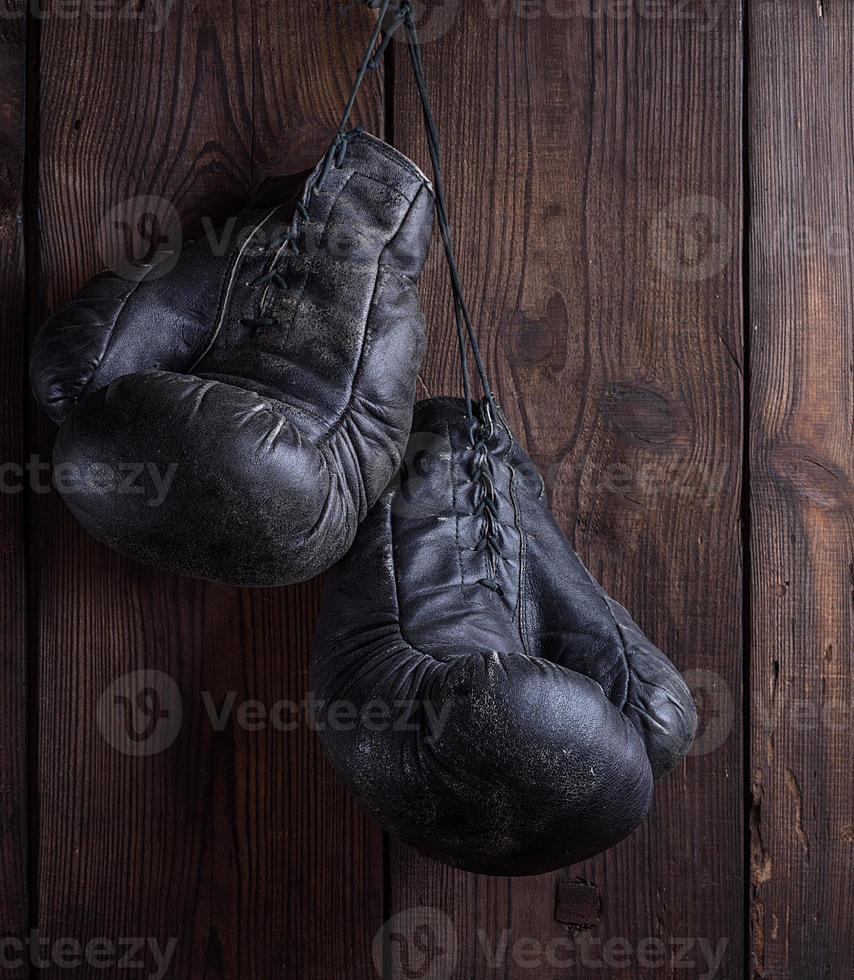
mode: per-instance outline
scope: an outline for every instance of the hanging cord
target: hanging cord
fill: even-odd
[[[441,165],[441,149],[437,126],[432,111],[419,38],[411,2],[404,0],[395,11],[382,40],[378,45],[392,0],[362,0],[366,5],[379,8],[379,13],[334,138],[324,157],[317,179],[306,193],[314,194],[321,190],[333,166],[341,167],[345,160],[350,139],[359,131],[348,132],[347,128],[359,92],[369,72],[378,68],[394,35],[402,25],[406,27],[408,51],[422,107],[427,141],[433,169],[437,216],[451,281],[465,404],[468,417],[474,417],[468,361],[468,343],[471,349],[489,413],[495,415],[496,405],[463,290],[448,211]],[[288,256],[299,254],[300,221],[308,221],[308,213],[304,201],[298,204],[295,220],[285,233],[269,244],[268,251],[275,255],[268,270],[256,280],[255,285],[287,289],[287,283],[284,277]],[[259,314],[255,317],[247,317],[241,321],[247,326],[256,328],[279,325],[276,318]]]
[[[466,342],[467,336],[486,400],[491,410],[495,413],[496,405],[463,290],[448,212],[441,163],[441,149],[437,126],[432,111],[423,62],[421,46],[411,4],[406,0],[400,6],[398,13],[402,14],[406,28],[409,54],[423,111],[427,141],[433,169],[438,221],[450,275],[454,303],[466,408],[469,417],[473,415]]]
[[[369,72],[377,70],[388,46],[399,27],[403,25],[405,16],[402,8],[397,9],[381,43],[377,46],[392,0],[382,0],[380,11],[369,41],[361,64],[357,73],[353,87],[343,112],[335,138],[327,153],[317,186],[322,187],[333,164],[341,167],[346,150],[347,142],[350,135],[347,130],[351,114],[361,87]]]
[[[369,72],[377,70],[388,46],[397,30],[404,24],[405,16],[401,9],[397,9],[382,41],[377,47],[391,0],[383,0],[382,8],[370,38],[334,138],[325,155],[317,178],[311,186],[306,188],[306,196],[297,204],[295,219],[284,233],[271,241],[267,247],[267,253],[273,256],[268,269],[251,283],[255,287],[273,287],[284,291],[288,288],[285,276],[288,257],[299,254],[300,223],[310,221],[305,198],[322,190],[333,166],[342,167],[345,160],[350,139],[360,131],[348,132],[347,128],[359,92]],[[240,322],[245,326],[255,330],[280,326],[280,321],[276,317],[265,315],[260,308],[255,316],[242,318]],[[260,306],[265,302],[262,295]]]

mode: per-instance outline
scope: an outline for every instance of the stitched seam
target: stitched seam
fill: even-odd
[[[332,439],[344,424],[347,418],[352,412],[352,407],[357,395],[357,390],[363,369],[366,351],[370,349],[374,334],[372,328],[372,322],[375,312],[374,307],[378,291],[381,285],[381,279],[386,267],[383,263],[379,263],[364,328],[364,334],[359,357],[350,387],[350,392],[347,401],[338,417],[333,422],[327,434],[319,441],[318,445],[322,445]],[[388,245],[383,249],[383,255],[399,235],[410,215],[415,204],[414,200],[409,202],[408,207]],[[407,281],[412,282],[408,277],[404,277]]]
[[[391,162],[398,164],[408,173],[415,177],[432,192],[432,184],[429,179],[417,165],[403,154],[391,147],[386,143],[370,134],[363,132],[356,138],[369,144],[381,155]]]
[[[95,377],[114,342],[119,322],[130,299],[145,281],[148,273],[156,267],[152,266],[145,275],[132,285],[131,289],[126,293],[114,318],[102,351],[87,380],[75,396],[75,400],[79,402],[89,393],[90,386],[93,384]]]
[[[620,625],[614,616],[609,604],[608,599],[599,583],[595,580],[587,568],[583,561],[579,558],[579,562],[591,584],[593,585],[599,596],[618,634],[622,649],[622,656],[628,680],[626,694],[622,704],[620,710],[624,709],[629,700],[628,694],[632,683],[632,671],[629,664],[628,649],[623,631]]]
[[[419,188],[419,190],[410,202],[408,199],[408,207],[396,231],[384,248],[381,254],[379,264],[381,268],[388,265],[382,262],[382,258],[388,251],[393,249],[395,244],[402,233],[417,203],[423,188]],[[411,277],[402,274],[404,278],[414,281]]]
[[[318,245],[318,249],[323,248],[327,241],[329,233],[329,224],[335,210],[339,204],[344,193],[347,188],[356,175],[356,172],[351,172],[343,183],[338,189],[323,222],[324,225],[323,234]]]
[[[404,627],[402,611],[400,600],[400,590],[398,576],[398,565],[396,560],[394,543],[395,535],[395,522],[393,510],[390,499],[388,509],[388,520],[389,550],[392,569],[392,579],[394,587],[394,596],[397,613],[397,630],[402,641],[414,652],[437,663],[441,662],[433,655],[416,647],[410,640]]]
[[[510,458],[515,446],[515,440],[509,428],[502,421],[502,426],[508,434],[510,441],[510,445],[504,458],[505,463],[509,466],[511,472],[510,493],[514,509],[515,524],[520,536],[520,555],[517,603],[514,618],[518,615],[520,635],[525,653],[530,656],[530,633],[527,621],[525,595],[525,569],[527,553],[526,535],[523,526],[522,514],[517,491],[518,474],[516,468],[510,462]]]
[[[329,443],[343,426],[347,418],[351,414],[352,406],[356,397],[356,388],[355,381],[361,367],[365,352],[365,348],[369,341],[369,336],[372,336],[370,325],[374,303],[380,283],[380,272],[378,268],[369,306],[369,313],[364,326],[364,334],[357,367],[347,401],[338,416],[332,423],[327,432],[318,442],[319,446]]]
[[[392,569],[392,582],[394,589],[394,599],[397,612],[396,628],[402,642],[413,652],[426,659],[435,663],[446,664],[447,660],[440,659],[430,652],[422,650],[411,642],[404,627],[400,599],[400,589],[398,575],[398,564],[395,558],[394,535],[395,518],[390,500],[388,508],[388,519],[387,523],[389,538],[389,551]],[[545,664],[550,668],[554,668],[563,671],[568,670],[540,657],[536,657],[524,652],[516,656],[525,656],[532,664]],[[468,659],[478,656],[484,657],[484,653],[468,652],[462,659]],[[509,654],[499,654],[499,656],[508,656]]]

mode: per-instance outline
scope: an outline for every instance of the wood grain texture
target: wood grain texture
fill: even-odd
[[[654,811],[632,838],[599,859],[559,875],[516,881],[490,880],[452,873],[393,843],[391,857],[392,913],[430,906],[448,917],[434,916],[435,947],[419,953],[418,936],[399,930],[390,976],[401,977],[419,954],[423,963],[458,943],[457,976],[469,978],[631,975],[669,978],[688,961],[702,975],[709,947],[721,958],[715,976],[739,976],[743,954],[742,740],[735,709],[742,694],[740,511],[743,401],[740,233],[742,204],[740,4],[719,5],[709,22],[662,4],[652,18],[630,3],[628,16],[585,16],[578,5],[453,4],[456,15],[448,34],[426,44],[425,58],[444,139],[447,183],[469,298],[500,401],[546,478],[554,511],[586,564],[693,681],[709,733],[694,756],[659,786]],[[448,291],[437,250],[424,282],[432,340],[423,386],[432,393],[459,392]],[[602,919],[593,931],[575,934],[555,921],[556,881],[577,875],[597,886],[603,899]],[[418,160],[426,160],[418,112],[402,49],[395,51],[394,133],[400,147]],[[439,7],[426,13],[425,31],[435,33]]]
[[[364,980],[377,975],[375,934],[386,916],[385,980],[449,968],[453,978],[742,976],[747,920],[752,975],[770,980],[847,976],[854,917],[848,886],[854,833],[851,784],[854,572],[854,356],[850,187],[854,166],[854,5],[846,0],[754,0],[749,6],[750,309],[750,773],[742,773],[742,577],[739,517],[744,402],[742,300],[742,4],[606,4],[592,17],[581,4],[436,2],[422,5],[427,67],[444,141],[448,190],[472,309],[501,402],[546,477],[553,508],[584,561],[692,680],[703,718],[698,752],[659,787],[654,810],[640,831],[605,856],[555,875],[516,881],[459,875],[387,841],[368,821],[330,771],[304,718],[309,654],[320,584],[253,593],[181,580],[127,562],[88,539],[38,472],[27,503],[33,557],[29,615],[34,624],[29,717],[36,719],[36,808],[27,813],[26,608],[21,494],[0,493],[2,556],[0,714],[7,726],[0,757],[0,938],[28,929],[27,879],[35,867],[37,926],[44,938],[143,940],[144,974],[174,938],[168,978]],[[332,136],[369,28],[369,14],[331,0],[280,5],[272,0],[91,5],[41,0],[39,146],[40,312],[48,314],[103,265],[141,257],[179,222],[191,234],[236,209],[262,176],[310,167]],[[29,402],[29,445],[22,420],[24,340],[24,0],[7,0],[0,22],[0,271],[2,322],[0,462],[48,461],[54,432]],[[431,344],[419,394],[460,391],[449,294],[438,247],[423,280]],[[404,49],[396,43],[389,132],[424,167],[428,159]],[[384,128],[382,80],[370,77],[356,119],[378,134]],[[750,827],[750,905],[744,908],[744,830]],[[113,974],[88,963],[72,972],[83,979]]]
[[[854,34],[854,4],[775,3],[759,0],[750,5],[751,69],[749,116],[752,209],[751,264],[752,411],[751,416],[752,584],[752,868],[753,975],[757,978],[849,976],[854,938],[854,905],[850,885],[854,848],[854,799],[851,788],[854,691],[854,352],[852,270],[854,139],[852,38]]]
[[[7,3],[0,25],[0,246],[0,391],[0,464],[3,470],[0,479],[0,714],[5,728],[0,750],[0,939],[21,939],[27,930],[28,835],[27,830],[28,804],[26,680],[26,564],[23,527],[24,476],[24,429],[20,406],[23,396],[25,337],[25,303],[24,205],[26,48],[24,2]],[[4,975],[19,978],[29,975],[25,964],[4,969]],[[16,952],[4,946],[5,966],[20,959]]]
[[[166,976],[185,980],[366,977],[372,975],[370,944],[382,911],[382,840],[334,780],[304,719],[292,730],[282,730],[305,700],[308,651],[317,609],[318,585],[250,593],[182,580],[132,564],[94,543],[74,524],[57,493],[35,499],[39,535],[37,593],[40,730],[39,928],[45,936],[110,940],[136,936],[148,943],[138,954],[153,971],[152,941],[160,951],[176,944]],[[336,125],[372,23],[366,11],[343,10],[334,1],[281,7],[270,0],[181,3],[162,5],[120,5],[127,13],[93,17],[85,4],[70,18],[67,5],[45,4],[41,56],[41,210],[44,313],[50,312],[104,264],[144,256],[178,218],[192,231],[239,208],[251,185],[267,173],[300,171],[319,157]],[[380,79],[371,77],[357,117],[376,133],[382,126]],[[35,449],[47,460],[55,430],[40,420]],[[104,971],[84,962],[75,977],[104,977]],[[237,714],[247,699],[257,699],[246,725]]]

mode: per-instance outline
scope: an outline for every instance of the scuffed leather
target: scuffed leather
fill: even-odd
[[[591,577],[564,537],[547,506],[541,477],[514,439],[502,415],[492,421],[484,403],[476,419],[466,419],[463,401],[433,398],[418,404],[403,473],[386,491],[361,526],[352,550],[327,576],[311,672],[319,733],[328,757],[357,799],[387,830],[429,856],[466,870],[499,875],[537,874],[578,862],[620,841],[642,820],[651,804],[654,780],[669,771],[689,750],[697,725],[691,695],[676,669]],[[493,493],[497,555],[493,576],[480,543],[488,526],[480,503]],[[377,705],[394,706],[392,724],[377,725]],[[336,724],[342,704],[352,706],[353,725]],[[417,723],[405,730],[401,720],[410,710]]]
[[[73,474],[62,491],[73,514],[94,537],[134,559],[188,575],[239,585],[272,586],[303,580],[323,571],[348,549],[358,525],[398,467],[410,428],[416,376],[424,351],[424,325],[415,283],[424,263],[432,231],[434,196],[428,179],[406,157],[374,137],[358,131],[346,137],[346,156],[337,159],[320,188],[321,162],[300,191],[309,220],[295,213],[298,198],[283,180],[268,182],[236,221],[229,248],[220,255],[207,238],[186,248],[172,271],[160,276],[156,266],[99,275],[45,324],[30,360],[33,391],[46,412],[62,425],[53,457],[58,471]],[[152,507],[153,495],[123,491],[109,475],[132,469],[175,474],[163,502]],[[255,284],[274,262],[266,247],[289,227],[297,239],[298,255],[285,247],[274,257],[287,288]],[[261,315],[279,319],[276,326],[249,326],[240,321]]]

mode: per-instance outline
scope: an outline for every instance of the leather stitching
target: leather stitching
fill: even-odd
[[[115,339],[119,322],[130,299],[145,281],[147,276],[156,266],[152,265],[141,278],[136,281],[126,293],[116,314],[112,319],[112,323],[102,350],[87,380],[81,387],[74,398],[75,402],[79,402],[89,394],[89,390]]]
[[[381,279],[386,267],[383,263],[379,263],[364,328],[362,343],[358,361],[352,379],[348,399],[339,416],[335,419],[326,435],[320,440],[319,445],[332,439],[347,417],[351,413],[364,363],[366,350],[370,348],[373,337],[371,326],[377,294],[381,284]],[[400,233],[414,206],[414,199],[408,207],[392,237],[392,242]],[[402,276],[406,281],[411,283],[410,277]]]
[[[513,504],[515,525],[520,537],[520,542],[517,605],[514,611],[514,619],[518,619],[520,637],[526,654],[531,655],[531,641],[526,612],[526,588],[525,567],[527,555],[527,545],[521,509],[519,502],[517,490],[518,472],[510,461],[511,457],[516,445],[514,437],[508,426],[504,423],[503,418],[499,417],[499,422],[507,433],[510,440],[510,444],[504,458],[505,463],[509,466],[511,472],[510,483],[510,496]]]
[[[388,144],[369,133],[363,132],[359,134],[358,140],[369,144],[380,154],[391,162],[396,164],[414,177],[432,192],[432,184],[429,179],[414,162]]]

